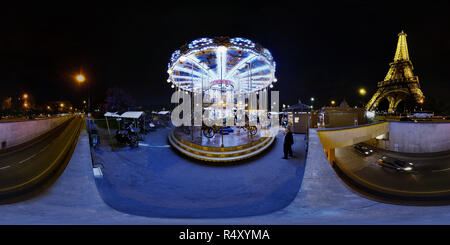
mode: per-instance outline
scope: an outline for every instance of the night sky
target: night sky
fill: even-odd
[[[172,90],[167,82],[167,64],[172,53],[181,46],[197,38],[223,36],[248,38],[269,49],[277,63],[276,75],[279,81],[273,89],[281,92],[281,103],[294,104],[299,99],[305,102],[313,95],[317,105],[323,105],[333,99],[339,102],[344,98],[352,105],[362,101],[366,102],[375,91],[377,82],[383,80],[393,59],[397,41],[397,34],[403,30],[408,34],[407,38],[410,56],[426,97],[447,102],[450,89],[450,7],[448,2],[423,1],[398,3],[376,1],[372,4],[349,1],[335,3],[320,1],[316,4],[304,3],[293,4],[277,1],[248,3],[224,1],[220,3],[209,3],[153,5],[97,5],[82,3],[76,4],[3,6],[0,16],[0,80],[1,84],[0,97],[17,95],[23,92],[31,93],[39,104],[54,100],[69,100],[78,105],[87,88],[76,83],[73,78],[81,69],[91,85],[92,93],[97,102],[102,102],[107,88],[117,86],[128,90],[140,105],[169,104]],[[362,99],[357,93],[359,87],[367,88],[368,94]]]

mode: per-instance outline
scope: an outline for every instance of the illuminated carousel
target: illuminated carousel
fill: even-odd
[[[184,103],[189,100],[190,106],[191,123],[187,126],[183,125],[175,128],[169,136],[169,141],[173,147],[182,153],[190,157],[205,161],[220,162],[236,161],[252,157],[266,150],[274,141],[275,137],[271,134],[263,134],[271,127],[270,123],[262,123],[260,118],[268,117],[268,95],[269,91],[277,81],[275,77],[275,63],[270,51],[248,39],[238,38],[219,37],[217,38],[201,38],[183,46],[172,54],[168,69],[169,77],[167,81],[176,92],[176,101]]]

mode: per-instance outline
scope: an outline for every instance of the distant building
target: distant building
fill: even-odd
[[[365,108],[354,108],[349,106],[347,102],[344,99],[339,106],[335,107],[323,107],[320,113],[319,118],[319,126],[321,127],[330,128],[351,126],[355,126],[368,123],[365,114]]]

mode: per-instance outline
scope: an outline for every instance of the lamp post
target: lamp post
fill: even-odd
[[[76,76],[76,81],[80,84],[84,83],[85,81],[86,83],[86,77],[82,74],[81,73]],[[88,82],[87,87],[88,85],[88,108],[87,110],[89,116],[90,111],[90,107],[91,103],[90,98],[90,87]]]
[[[364,88],[360,88],[358,92],[361,96],[365,96],[367,92],[366,91]],[[365,102],[361,101],[361,106],[364,107],[364,103]]]

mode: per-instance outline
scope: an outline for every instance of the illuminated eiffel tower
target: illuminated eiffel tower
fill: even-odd
[[[390,63],[390,68],[384,80],[385,81],[378,82],[378,89],[366,106],[366,110],[370,111],[375,109],[383,99],[387,99],[389,103],[388,113],[394,113],[399,103],[409,97],[412,96],[416,102],[422,104],[425,98],[421,90],[418,77],[413,75],[413,66],[410,60],[408,50],[406,38],[407,34],[402,31],[399,35],[396,52],[394,57],[394,61]]]

